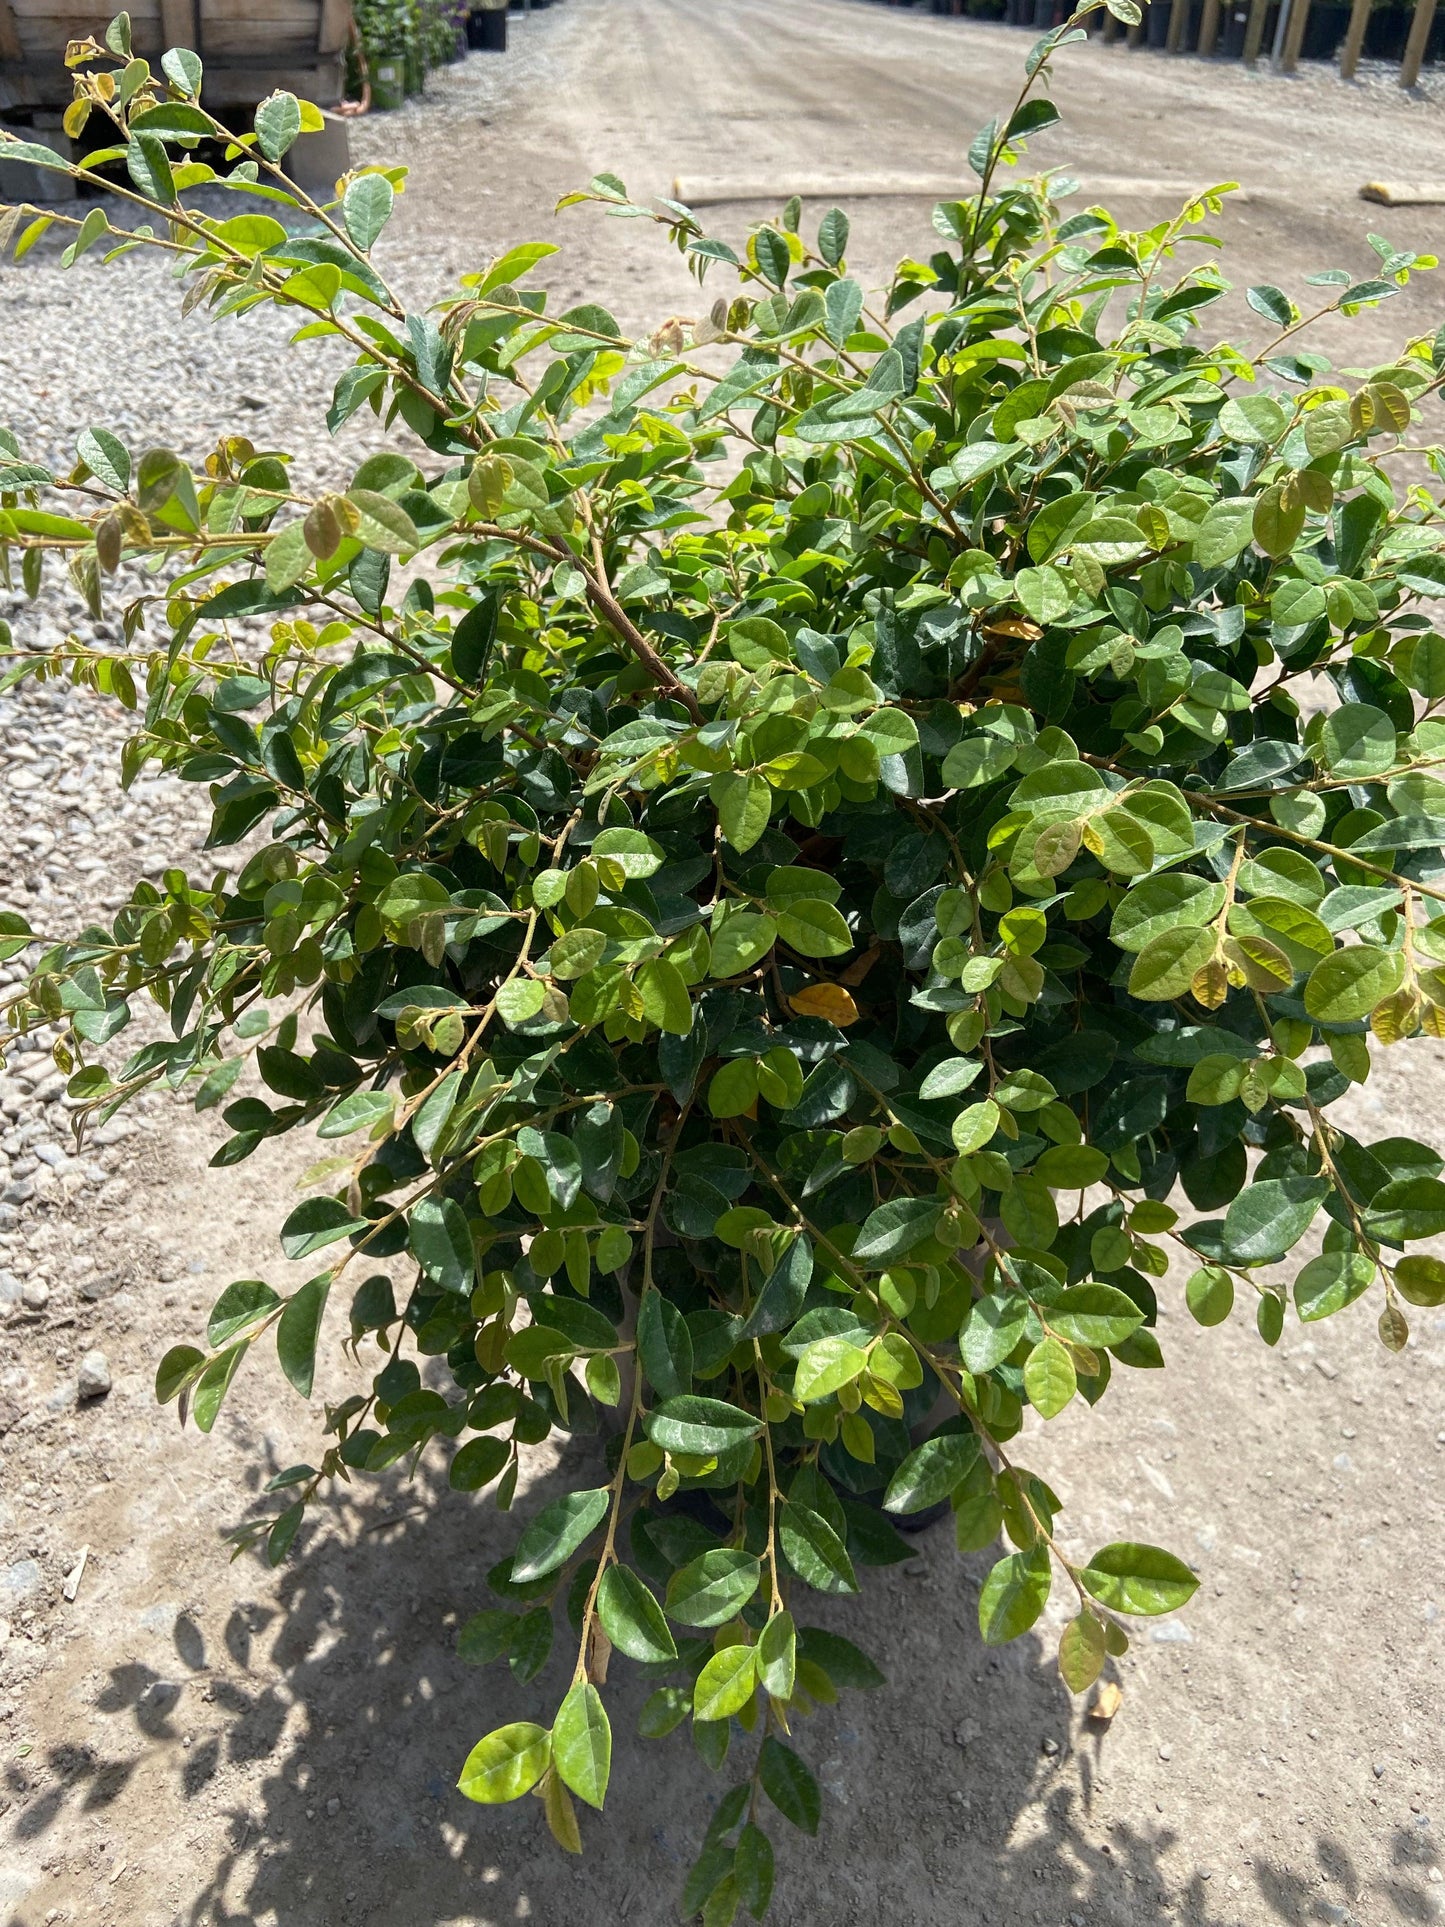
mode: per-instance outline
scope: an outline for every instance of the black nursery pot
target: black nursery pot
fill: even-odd
[[[508,15],[506,9],[476,10],[469,15],[467,31],[468,46],[474,50],[505,52],[507,45],[507,25]]]
[[[1336,56],[1345,36],[1350,15],[1350,8],[1346,6],[1331,6],[1316,4],[1311,9],[1301,48],[1301,57],[1308,60],[1330,61]]]
[[[1228,59],[1238,59],[1242,57],[1248,18],[1248,8],[1234,5],[1225,14],[1218,44],[1218,52]]]
[[[1398,62],[1403,56],[1412,16],[1409,10],[1399,7],[1375,9],[1369,16],[1366,28],[1363,51],[1366,57]]]
[[[1147,9],[1146,30],[1147,45],[1152,49],[1166,48],[1174,5],[1180,0],[1153,0]]]

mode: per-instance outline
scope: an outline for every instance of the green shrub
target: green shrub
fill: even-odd
[[[1407,1342],[1406,1304],[1442,1302],[1445,1264],[1404,1248],[1445,1229],[1441,1157],[1411,1138],[1366,1144],[1327,1120],[1381,1043],[1445,1029],[1445,644],[1429,613],[1445,588],[1439,507],[1396,458],[1442,379],[1440,341],[1341,381],[1281,289],[1247,291],[1271,338],[1256,357],[1202,332],[1227,284],[1190,250],[1223,188],[1139,233],[1000,169],[1057,116],[1037,89],[1072,25],[1039,42],[1020,104],[973,143],[977,190],[934,211],[935,247],[873,300],[847,272],[848,220],[833,209],[806,239],[794,201],[735,253],[680,208],[638,209],[610,176],[575,198],[658,224],[695,270],[737,280],[706,316],[631,342],[599,304],[554,314],[526,279],[552,249],[516,247],[432,313],[402,312],[372,259],[402,174],[362,169],[324,209],[287,188],[280,164],[311,110],[273,96],[228,178],[259,205],[231,220],[196,211],[199,62],[174,52],[154,78],[110,32],[116,86],[78,77],[190,293],[221,315],[274,301],[356,350],[334,393],[332,428],[369,407],[396,435],[339,489],[311,495],[285,459],[228,434],[202,468],[92,429],[61,477],[6,442],[0,544],[33,593],[55,554],[97,608],[132,559],[169,571],[125,610],[126,651],[19,654],[7,678],[70,676],[136,709],[125,780],[151,761],[211,790],[217,877],[140,882],[111,927],[44,944],[11,1023],[65,1027],[57,1056],[93,1115],[160,1083],[225,1116],[224,1166],[303,1126],[329,1143],[281,1242],[316,1275],[288,1299],[256,1281],[228,1287],[202,1336],[162,1360],[157,1389],[208,1431],[235,1375],[272,1336],[289,1382],[308,1397],[322,1330],[366,1362],[355,1395],[327,1409],[316,1463],[282,1475],[273,1517],[238,1534],[279,1561],[328,1485],[449,1451],[452,1486],[512,1505],[523,1448],[617,1415],[593,1480],[527,1519],[461,1646],[477,1662],[574,1642],[574,1679],[555,1716],[485,1736],[462,1768],[462,1790],[484,1803],[540,1790],[557,1839],[579,1846],[573,1798],[602,1805],[612,1745],[601,1687],[614,1648],[656,1680],[641,1726],[654,1739],[682,1723],[729,1784],[684,1897],[713,1924],[768,1903],[771,1816],[813,1833],[820,1803],[795,1716],[881,1675],[846,1639],[806,1625],[808,1592],[853,1593],[859,1568],[904,1555],[890,1518],[947,1502],[962,1549],[1008,1543],[980,1593],[982,1638],[1010,1640],[1037,1621],[1056,1575],[1078,1596],[1059,1661],[1076,1691],[1127,1645],[1120,1619],[1183,1605],[1197,1581],[1177,1556],[1131,1542],[1077,1549],[1056,1496],[1016,1453],[1027,1406],[1043,1420],[1164,1359],[1154,1326],[1172,1256],[1194,1266],[1183,1297],[1200,1323],[1222,1322],[1240,1292],[1270,1345],[1288,1314],[1278,1263],[1312,1240],[1292,1279],[1297,1316],[1313,1321],[1371,1293],[1387,1346]],[[1377,241],[1377,278],[1312,277],[1316,315],[1373,309],[1428,262]],[[173,1032],[109,1071],[101,1053],[148,993]],[[5,221],[73,228],[71,252],[122,245],[101,210]],[[227,644],[244,617],[270,626],[250,657]],[[3,954],[32,938],[9,914]]]

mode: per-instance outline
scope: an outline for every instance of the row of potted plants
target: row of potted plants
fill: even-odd
[[[400,107],[408,96],[424,91],[427,72],[458,59],[466,51],[469,0],[356,0],[354,11],[360,46],[353,54],[353,84],[359,94],[363,82],[362,61],[370,82],[372,106],[383,111]]]
[[[932,13],[998,20],[1032,29],[1048,29],[1060,23],[1070,10],[1061,0],[923,0]],[[1402,57],[1414,12],[1414,0],[1374,0],[1363,44],[1364,57],[1395,61]],[[1303,59],[1324,61],[1335,58],[1345,37],[1351,10],[1348,0],[1312,0],[1301,50]],[[1147,9],[1143,38],[1150,47],[1163,47],[1167,43],[1173,5],[1188,4],[1189,18],[1182,41],[1186,51],[1197,47],[1204,0],[1153,0]],[[1215,54],[1236,59],[1242,55],[1249,12],[1247,0],[1236,0],[1223,8]],[[1445,58],[1445,14],[1443,10],[1432,27],[1426,59],[1434,62]],[[1273,0],[1266,18],[1261,44],[1266,50],[1272,45],[1279,8],[1278,0]]]

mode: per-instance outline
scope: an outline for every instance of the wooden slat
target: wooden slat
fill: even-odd
[[[319,25],[316,44],[318,52],[324,55],[338,53],[345,47],[350,36],[352,15],[351,0],[321,0]]]
[[[198,47],[196,0],[160,0],[161,29],[166,48],[179,47],[194,50]]]
[[[206,99],[214,107],[254,106],[272,92],[282,90],[295,93],[323,107],[334,106],[342,98],[343,78],[342,62],[333,56],[318,62],[313,52],[305,63],[272,66],[208,65],[206,80]]]
[[[1182,51],[1190,10],[1190,0],[1172,0],[1170,18],[1166,34],[1166,51],[1176,55]]]
[[[275,28],[260,36],[231,23],[225,27],[207,28],[204,41],[207,64],[238,65],[256,64],[264,60],[268,64],[313,64],[317,58],[313,34]]]
[[[218,6],[215,0],[202,0],[202,31],[209,45],[217,35],[250,35],[258,51],[264,52],[267,34],[277,25],[305,36],[314,50],[318,16],[318,0],[253,0],[243,15],[230,8]]]
[[[1204,0],[1197,51],[1202,56],[1212,56],[1216,48],[1220,23],[1220,0]]]
[[[351,0],[131,0],[133,40],[137,52],[154,59],[168,46],[185,45],[203,53],[207,61],[208,95],[253,102],[279,86],[328,102],[341,98],[340,59],[351,29]],[[115,10],[114,0],[0,0],[0,101],[8,104],[65,105],[72,95],[61,61],[71,39],[102,35]]]
[[[24,21],[31,20],[63,24],[73,36],[93,35],[102,40],[105,29],[114,15],[113,9],[102,0],[100,4],[84,4],[84,0],[73,0],[60,4],[55,0],[11,0],[12,10],[21,26],[22,40],[25,34]],[[154,5],[141,5],[131,9],[133,34],[137,45],[145,34],[153,37],[158,25],[158,8]]]
[[[1243,60],[1246,65],[1252,65],[1259,57],[1269,0],[1251,0],[1250,10],[1243,48]]]
[[[1399,85],[1403,88],[1412,88],[1418,80],[1436,10],[1437,0],[1418,0],[1416,5],[1399,77]]]
[[[1340,64],[1341,78],[1352,79],[1356,73],[1373,0],[1353,0],[1351,15],[1341,53]]]
[[[0,0],[0,60],[19,61],[23,56],[16,20],[9,0]]]
[[[224,23],[237,26],[244,26],[274,18],[287,18],[308,23],[314,33],[321,0],[202,0],[203,23],[206,29]]]

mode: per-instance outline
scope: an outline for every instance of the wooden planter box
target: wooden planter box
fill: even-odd
[[[293,91],[325,107],[338,103],[343,93],[343,56],[351,31],[351,0],[131,0],[133,49],[156,64],[167,47],[181,45],[198,52],[205,64],[205,105],[217,112],[253,107],[278,87]],[[16,109],[56,110],[65,107],[73,95],[63,56],[69,41],[92,34],[99,40],[117,8],[105,0],[0,0],[0,113]]]

